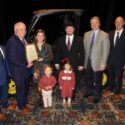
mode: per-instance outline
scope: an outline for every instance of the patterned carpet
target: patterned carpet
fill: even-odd
[[[19,116],[19,111],[17,110],[12,111],[6,110],[4,109],[3,111],[6,115],[6,120],[4,121],[0,121],[0,125],[125,125],[125,89],[123,89],[123,90],[120,101],[115,101],[113,100],[113,96],[111,96],[107,98],[102,98],[101,102],[97,104],[95,104],[91,103],[91,97],[89,100],[85,99],[83,99],[83,94],[80,90],[79,93],[75,96],[75,100],[73,100],[71,108],[66,105],[67,106],[62,106],[62,101],[59,96],[59,93],[58,88],[56,88],[53,94],[54,98],[53,99],[53,105],[52,109],[43,109],[43,107],[39,105],[39,97],[37,91],[37,87],[31,86],[30,88],[29,99],[35,106],[35,107],[31,114],[28,115],[24,117]],[[15,98],[13,97],[9,97],[10,103],[16,103]]]

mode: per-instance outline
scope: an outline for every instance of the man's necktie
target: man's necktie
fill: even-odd
[[[117,43],[119,39],[119,32],[117,32],[117,34],[114,46],[116,46]]]
[[[93,45],[94,45],[95,33],[93,33],[91,38],[89,51],[89,60],[91,57],[91,53]]]
[[[67,45],[69,51],[71,47],[70,38],[69,36],[68,38]]]
[[[24,45],[26,45],[26,40],[24,38],[21,40]]]

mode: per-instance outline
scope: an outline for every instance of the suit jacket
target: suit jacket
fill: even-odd
[[[99,30],[96,36],[93,47],[92,46],[91,61],[92,67],[94,71],[99,71],[99,69],[101,65],[105,65],[105,66],[107,65],[107,61],[109,53],[110,46],[109,42],[109,38],[108,34],[101,30]],[[85,69],[87,66],[89,53],[89,49],[90,45],[91,35],[92,31],[88,31],[90,32],[86,32],[84,35],[84,41],[85,57]]]
[[[28,69],[26,68],[27,64],[27,62],[25,54],[25,47],[23,43],[21,41],[16,35],[12,35],[10,39],[7,41],[6,48],[6,55],[8,62],[10,73],[13,79],[14,78],[15,78],[19,80],[23,78],[27,78],[28,76]]]
[[[114,48],[114,38],[115,30],[114,30],[110,32],[109,31],[110,45],[110,52],[108,60],[108,65],[111,66],[123,67],[125,64],[125,30],[123,30],[123,31],[119,39],[119,40],[115,46]]]
[[[6,59],[4,58],[4,62],[3,63],[2,58],[0,58],[0,86],[6,84],[7,84],[7,80],[8,76],[7,78],[8,74],[7,69],[7,64]],[[0,45],[0,47],[4,55],[4,57],[5,57],[5,47]]]
[[[74,36],[71,48],[69,51],[68,48],[66,44],[66,36],[63,36],[59,38],[58,37],[57,44],[58,42],[55,56],[55,64],[61,64],[61,60],[65,59],[63,58],[68,58],[71,63],[72,66],[75,71],[79,65],[82,66],[84,65],[84,50],[82,38],[74,35]]]

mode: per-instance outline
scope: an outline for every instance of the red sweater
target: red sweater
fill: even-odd
[[[57,82],[55,77],[51,75],[52,76],[47,77],[45,74],[44,77],[43,75],[39,82],[38,86],[42,89],[46,90],[47,92],[46,87],[51,86],[51,87],[52,88],[47,90],[52,90],[55,85]]]

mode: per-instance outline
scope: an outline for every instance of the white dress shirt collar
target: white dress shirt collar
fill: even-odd
[[[95,34],[95,38],[96,36],[99,31],[99,29],[95,30],[92,30],[91,36],[94,32]]]
[[[122,29],[118,31],[119,30],[115,30],[114,39],[114,47],[116,43],[115,44],[116,41],[117,33],[119,33],[119,39],[124,29],[122,27]]]
[[[119,30],[115,30],[115,34],[116,36],[119,31],[119,37],[120,37],[124,29],[122,27],[122,29],[118,31]]]
[[[72,44],[74,36],[74,34],[72,35],[68,36],[70,35],[66,35],[66,45],[68,41],[68,38],[70,38],[70,44]]]

